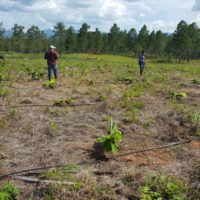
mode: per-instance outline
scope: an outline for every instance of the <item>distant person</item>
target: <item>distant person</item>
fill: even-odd
[[[141,51],[141,53],[138,59],[138,63],[140,68],[140,74],[142,77],[144,69],[145,65],[145,60],[144,51]]]
[[[47,60],[48,70],[48,78],[50,82],[51,78],[51,73],[53,69],[54,76],[56,80],[57,79],[58,71],[58,67],[56,63],[56,61],[58,58],[57,52],[56,51],[56,47],[52,45],[51,45],[48,51],[45,53],[44,58],[45,59]]]

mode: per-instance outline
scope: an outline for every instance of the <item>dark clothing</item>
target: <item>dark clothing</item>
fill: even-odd
[[[56,64],[56,60],[58,59],[57,53],[55,52],[48,51],[47,53],[46,51],[44,58],[47,59],[47,63],[48,65],[51,64]]]
[[[144,56],[145,55],[141,54],[138,59],[138,63],[140,67],[140,75],[142,75],[144,70],[145,64],[144,60]]]
[[[144,65],[144,55],[141,54],[138,59],[138,64],[141,65],[141,64]]]
[[[53,69],[54,76],[56,80],[57,78],[58,72],[58,68],[56,64],[48,64],[48,79],[51,80],[51,72]]]

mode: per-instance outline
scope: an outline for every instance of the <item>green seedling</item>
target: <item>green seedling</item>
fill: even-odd
[[[133,81],[133,77],[129,76],[123,76],[125,77],[120,77],[119,80],[120,81],[124,82],[128,84],[132,83]]]
[[[57,85],[57,83],[55,79],[53,79],[49,81],[45,81],[42,85],[43,87],[48,88],[54,89]]]
[[[147,182],[145,184],[142,188],[141,186],[141,200],[162,200],[166,199],[173,200],[184,200],[184,198],[185,186],[175,177],[161,176],[155,177],[155,176],[145,181]]]
[[[16,200],[19,195],[20,192],[19,192],[18,188],[14,185],[10,183],[7,183],[1,186],[0,187],[0,200]]]
[[[65,99],[61,99],[57,100],[54,104],[56,106],[61,107],[75,103],[74,102],[75,98],[71,97]]]
[[[116,153],[119,149],[118,144],[116,144],[122,140],[122,132],[119,131],[116,124],[113,123],[112,117],[111,116],[109,120],[110,122],[110,128],[109,133],[108,135],[104,135],[98,138],[97,141],[99,143],[103,146],[104,150],[109,152]]]
[[[180,93],[172,92],[169,94],[173,100],[180,100],[187,97],[187,94],[183,92]]]
[[[195,84],[199,85],[200,84],[200,80],[194,79],[191,81],[194,85]]]
[[[200,113],[199,112],[196,112],[192,113],[190,117],[192,122],[199,122],[200,120]]]
[[[44,73],[38,72],[34,70],[27,67],[26,67],[22,70],[25,72],[29,75],[31,76],[32,80],[38,80],[44,76]]]

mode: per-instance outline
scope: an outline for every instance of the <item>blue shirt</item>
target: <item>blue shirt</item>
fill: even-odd
[[[138,61],[139,65],[144,64],[144,55],[141,54],[138,59]]]

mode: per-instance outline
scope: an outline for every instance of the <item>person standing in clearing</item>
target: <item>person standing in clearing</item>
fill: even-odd
[[[140,74],[142,77],[144,69],[145,65],[145,60],[144,51],[142,51],[139,57],[138,63],[140,67]]]
[[[56,47],[52,45],[51,45],[48,51],[45,53],[44,58],[45,59],[47,60],[48,70],[48,78],[50,82],[51,78],[51,71],[53,70],[54,75],[55,79],[57,79],[58,71],[58,67],[56,63],[56,61],[58,58],[58,56],[56,50],[55,51]]]

